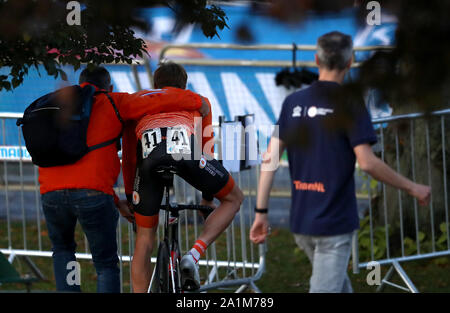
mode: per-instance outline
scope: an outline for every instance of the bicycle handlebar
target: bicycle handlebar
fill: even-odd
[[[174,204],[170,204],[169,206],[169,210],[174,210],[178,211],[185,210],[196,210],[203,211],[201,210],[213,212],[214,209],[208,206],[200,205],[196,205],[190,204],[192,205]],[[164,210],[168,210],[167,205],[163,204],[161,206],[160,204],[160,209]]]
[[[172,211],[193,210],[197,210],[201,212],[202,214],[204,219],[206,220],[209,215],[214,209],[208,206],[198,205],[185,205],[173,204],[175,205],[170,204],[168,209],[166,205],[160,205],[160,209],[165,210]],[[134,220],[132,224],[133,230],[136,234],[136,223]]]
[[[200,205],[196,205],[190,204],[192,205],[174,204],[170,204],[168,209],[166,205],[160,205],[160,209],[164,210],[173,211],[192,210],[196,210],[200,211],[203,215],[205,219],[209,216],[209,215],[214,209],[208,206]]]

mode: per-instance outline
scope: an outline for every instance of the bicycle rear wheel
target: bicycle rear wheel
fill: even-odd
[[[174,268],[173,275],[173,281],[171,281],[171,284],[174,284],[173,290],[174,289],[176,294],[182,292],[181,287],[181,279],[180,264],[181,258],[180,251],[178,246],[178,242],[174,242],[172,245],[171,250],[171,258],[172,264]]]
[[[170,288],[171,285],[170,280],[171,279],[169,271],[169,250],[168,246],[166,242],[161,242],[158,248],[157,261],[155,266],[153,278],[151,282],[150,289],[150,293],[168,293],[171,291]]]

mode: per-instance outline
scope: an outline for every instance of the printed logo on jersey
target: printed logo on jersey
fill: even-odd
[[[323,183],[321,182],[317,182],[311,183],[303,182],[299,180],[294,180],[293,183],[295,187],[296,190],[307,191],[312,191],[321,193],[325,193],[325,191],[326,191]]]
[[[138,192],[134,191],[133,190],[132,199],[134,205],[138,205],[140,201],[140,197]]]
[[[205,168],[207,161],[203,155],[200,159],[199,163],[199,167],[202,169]]]
[[[139,168],[136,168],[135,177],[134,184],[134,188],[132,189],[136,190],[139,190],[140,180],[139,172]]]

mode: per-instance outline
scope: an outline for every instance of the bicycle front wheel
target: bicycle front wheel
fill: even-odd
[[[166,242],[161,242],[158,248],[157,261],[155,267],[152,282],[151,280],[150,291],[152,293],[167,293],[171,292],[170,287],[171,286],[170,279],[171,279],[169,271],[169,259],[170,255],[168,246]]]

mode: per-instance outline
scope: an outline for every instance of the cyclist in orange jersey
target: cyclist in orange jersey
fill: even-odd
[[[198,269],[198,262],[208,247],[229,225],[238,211],[243,200],[243,194],[223,165],[213,158],[214,147],[212,125],[211,109],[203,119],[199,112],[181,111],[148,115],[126,128],[124,139],[124,150],[126,145],[137,146],[137,155],[124,155],[124,163],[136,165],[137,166],[124,166],[124,169],[132,169],[136,167],[137,171],[130,172],[124,171],[124,175],[127,197],[133,204],[137,230],[136,246],[132,262],[132,275],[134,292],[147,292],[150,281],[150,257],[154,246],[159,210],[163,195],[164,187],[159,176],[154,170],[161,165],[176,167],[178,175],[195,188],[202,191],[202,205],[214,207],[213,198],[217,198],[221,203],[205,221],[204,229],[189,252],[183,256],[180,266],[182,274],[182,288],[191,290],[200,288]],[[174,88],[186,89],[187,75],[183,66],[170,62],[162,65],[155,71],[154,80],[156,90],[141,92],[143,102],[147,93],[164,93],[167,88]],[[134,187],[132,183],[135,172]],[[209,100],[202,98],[210,105]]]

